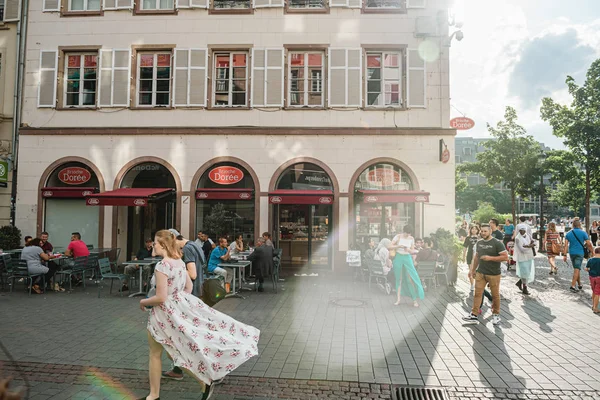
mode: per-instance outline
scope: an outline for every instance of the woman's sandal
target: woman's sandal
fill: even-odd
[[[201,399],[202,400],[209,400],[212,395],[214,389],[214,385],[205,385],[205,390]]]

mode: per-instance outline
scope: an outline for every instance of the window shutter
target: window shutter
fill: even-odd
[[[419,54],[418,50],[414,49],[407,49],[407,102],[409,108],[426,108],[426,64]]]
[[[190,0],[190,4],[191,8],[208,8],[208,0]]]
[[[118,0],[104,0],[103,3],[103,9],[106,10],[116,10],[117,8],[116,1]]]
[[[5,0],[4,11],[4,22],[9,22],[18,21],[20,18],[20,13],[21,5],[20,0]]]
[[[426,6],[426,0],[406,0],[407,2],[407,8],[425,8]]]
[[[60,0],[43,0],[43,10],[41,11],[47,12],[51,12],[60,11]]]
[[[333,7],[348,7],[348,0],[330,0],[330,6]]]
[[[283,80],[284,48],[275,48],[253,49],[252,54],[252,88],[251,107],[283,107]]]
[[[340,48],[329,48],[329,55],[328,59],[330,76],[329,79],[328,90],[329,94],[328,103],[330,107],[360,107],[362,100],[362,49],[358,48],[352,48],[348,49]]]
[[[362,8],[362,0],[348,0],[348,7],[351,8]]]
[[[253,0],[253,7],[255,8],[276,7],[283,7],[283,0]]]
[[[129,95],[131,74],[130,70],[131,60],[131,53],[129,49],[116,50],[102,49],[100,52],[100,78],[99,105],[102,107],[127,107],[129,104]]]
[[[179,9],[190,8],[191,2],[191,0],[176,0],[176,8]]]
[[[43,50],[40,53],[40,80],[38,88],[38,107],[45,107],[54,108],[56,104],[57,68],[58,60],[58,52],[54,50],[49,51]]]
[[[133,0],[116,0],[116,8],[119,9],[133,9]]]
[[[207,90],[207,75],[208,53],[208,49],[175,49],[174,99],[174,106],[191,106],[202,107],[206,106]]]

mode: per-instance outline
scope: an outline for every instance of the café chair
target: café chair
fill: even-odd
[[[419,276],[423,284],[427,290],[431,286],[436,286],[436,273],[437,261],[419,261],[416,268]]]
[[[112,294],[113,283],[115,279],[119,280],[120,291],[120,295],[123,296],[123,289],[122,291],[123,281],[129,277],[125,274],[112,273],[110,262],[108,258],[103,258],[98,260],[99,269],[100,275],[98,286],[98,298],[100,297],[101,283],[106,279],[110,279],[111,283],[109,294]],[[128,290],[131,292],[131,289]]]
[[[41,277],[42,279],[42,283],[41,287],[45,290],[45,273],[40,273],[30,274],[27,265],[27,261],[19,260],[16,265],[12,262],[4,265],[9,271],[9,275],[7,279],[11,281],[11,286],[10,291],[11,293],[15,283],[15,279],[23,279],[26,285],[29,283],[29,295],[31,295],[32,289],[34,282],[34,278]]]

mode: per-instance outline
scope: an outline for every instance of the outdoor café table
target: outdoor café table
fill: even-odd
[[[122,264],[126,266],[129,265],[140,265],[139,272],[140,270],[139,285],[139,292],[133,293],[128,296],[132,297],[144,295],[148,293],[143,291],[143,266],[149,266],[153,267],[161,259],[151,258],[153,259],[135,260],[127,261]]]
[[[232,297],[236,297],[244,299],[246,298],[236,291],[236,280],[235,271],[238,270],[239,272],[240,287],[240,291],[243,289],[241,281],[244,274],[244,268],[253,263],[250,261],[228,261],[230,262],[219,263],[218,266],[222,268],[226,268],[226,267],[234,269],[234,274],[232,292],[226,295],[225,298]]]

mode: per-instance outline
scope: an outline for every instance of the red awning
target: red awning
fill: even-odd
[[[196,199],[199,200],[252,200],[253,196],[253,189],[227,188],[204,188],[202,189],[197,189],[196,194]]]
[[[389,191],[367,190],[358,190],[363,196],[362,203],[418,203],[429,202],[430,193],[422,191]]]
[[[149,202],[166,196],[174,191],[174,189],[168,188],[122,188],[92,195],[86,198],[86,205],[91,206],[147,206]]]
[[[329,190],[277,190],[269,193],[269,204],[306,204],[310,205],[327,204],[333,204],[334,197],[333,196],[333,192]]]
[[[96,192],[98,188],[92,187],[45,187],[41,189],[41,193],[43,198],[83,198]]]

